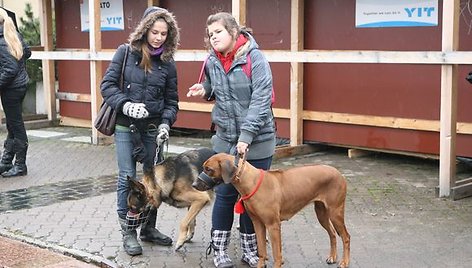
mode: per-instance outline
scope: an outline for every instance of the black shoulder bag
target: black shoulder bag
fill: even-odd
[[[114,134],[115,130],[116,121],[117,115],[117,111],[110,106],[104,101],[103,101],[94,123],[94,127],[101,133],[105,135],[110,136]],[[129,45],[126,45],[126,49],[122,66],[121,74],[120,79],[120,89],[123,90],[124,86],[124,73],[128,55],[129,49]]]

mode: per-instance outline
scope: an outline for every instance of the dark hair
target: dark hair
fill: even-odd
[[[204,39],[205,44],[207,48],[211,48],[211,46],[209,40],[208,26],[216,22],[220,22],[228,32],[232,36],[235,41],[241,32],[253,33],[251,29],[244,26],[240,26],[232,14],[225,12],[220,12],[211,15],[207,18],[206,27],[206,35]]]
[[[156,21],[161,20],[166,22],[168,26],[168,34],[164,44],[165,46],[161,58],[164,62],[168,62],[172,60],[180,40],[180,34],[176,19],[173,14],[165,9],[156,7],[152,7],[145,11],[142,19],[133,32],[129,36],[128,40],[133,49],[141,52],[143,57],[140,64],[147,72],[150,71],[151,66],[150,59],[150,53],[147,41],[147,33]]]

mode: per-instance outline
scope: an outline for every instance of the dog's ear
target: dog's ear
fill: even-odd
[[[220,163],[221,168],[221,172],[222,178],[225,184],[227,184],[231,183],[233,177],[234,177],[236,170],[236,169],[232,161],[228,160],[222,160]]]
[[[133,179],[129,176],[127,176],[127,178],[129,185],[132,191],[133,190],[138,191],[142,188],[142,184],[138,181]]]
[[[127,175],[127,179],[128,183],[132,189],[133,188],[135,187],[135,182],[131,177]]]

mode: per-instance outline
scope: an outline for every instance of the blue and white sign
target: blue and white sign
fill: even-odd
[[[407,27],[430,26],[438,26],[438,0],[356,0],[356,27],[359,28],[392,27]]]
[[[100,1],[101,28],[101,31],[117,31],[124,30],[123,0],[108,0],[106,1]],[[88,32],[90,28],[89,23],[89,0],[80,0],[81,27],[81,32]]]

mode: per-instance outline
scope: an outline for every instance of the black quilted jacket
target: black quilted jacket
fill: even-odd
[[[162,61],[159,57],[152,57],[152,73],[145,74],[144,69],[139,66],[141,59],[141,54],[131,49],[129,53],[124,74],[124,90],[119,89],[119,83],[122,65],[126,49],[126,45],[120,45],[117,50],[105,74],[101,83],[101,93],[104,99],[110,106],[115,108],[118,112],[117,124],[125,126],[129,126],[131,119],[122,113],[122,108],[125,102],[146,103],[146,108],[150,114],[148,118],[137,120],[143,123],[152,123],[157,126],[162,123],[166,123],[170,126],[175,122],[178,110],[177,73],[174,61],[166,62]]]
[[[26,69],[26,60],[31,56],[31,52],[29,47],[25,44],[20,36],[24,49],[23,57],[19,61],[11,55],[8,49],[6,42],[4,38],[3,30],[3,26],[0,26],[0,90],[8,90],[22,88],[23,90],[29,81],[29,78]]]

